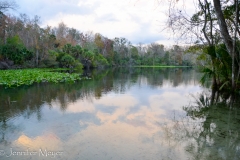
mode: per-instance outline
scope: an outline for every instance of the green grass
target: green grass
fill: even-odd
[[[50,82],[54,83],[67,82],[74,82],[80,80],[81,80],[80,74],[76,73],[68,74],[70,73],[64,73],[56,72],[59,70],[47,69],[23,69],[19,70],[0,70],[0,86],[4,86],[5,88],[9,88],[16,87],[24,85],[32,85],[33,83]]]
[[[136,67],[149,68],[179,68],[192,67],[190,66],[150,66],[144,65],[140,65],[138,66],[133,66]]]

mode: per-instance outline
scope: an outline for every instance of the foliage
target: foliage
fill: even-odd
[[[200,80],[201,83],[203,84],[211,77],[215,74],[210,68],[204,67],[206,68],[202,68],[200,71],[204,74],[203,75]]]
[[[60,62],[59,63],[59,66],[63,68],[75,68],[79,70],[80,70],[84,67],[83,66],[80,62],[70,55],[70,54],[59,51],[59,53],[56,52],[52,52],[57,55],[56,61]]]
[[[149,65],[151,66],[143,65],[138,65],[133,67],[147,68],[187,68],[192,66],[168,66],[170,65],[166,66],[155,66]]]
[[[231,83],[229,83],[231,78],[232,66],[231,58],[227,51],[226,47],[224,44],[220,44],[218,45],[213,47],[206,46],[202,48],[203,50],[202,54],[199,55],[198,60],[204,60],[206,64],[205,65],[200,67],[200,71],[204,74],[203,75],[201,79],[201,83],[203,84],[209,79],[212,77],[215,77],[216,81],[216,86],[220,89],[231,87],[230,86]]]
[[[166,50],[162,44],[153,43],[144,45],[134,45],[124,37],[118,37],[111,39],[105,37],[99,33],[87,32],[83,33],[73,28],[66,27],[68,26],[62,22],[56,27],[53,28],[50,26],[43,28],[39,25],[41,19],[37,16],[31,19],[26,14],[22,14],[18,17],[12,16],[6,16],[6,21],[7,25],[3,27],[3,33],[7,33],[0,38],[3,39],[2,44],[5,38],[8,41],[5,48],[0,46],[2,54],[2,50],[7,48],[7,57],[0,54],[0,60],[9,59],[13,59],[15,63],[19,64],[19,67],[24,68],[32,67],[45,68],[67,67],[68,68],[97,68],[105,66],[124,66],[147,65],[188,65],[186,66],[195,65],[193,56],[187,54],[184,58],[183,54],[185,47],[175,45],[174,47]],[[10,44],[16,47],[9,46]]]
[[[65,60],[62,59],[62,55],[63,57],[65,53],[70,55],[76,59],[76,60],[80,60],[83,63],[84,67],[96,67],[109,65],[109,64],[106,58],[101,54],[100,54],[95,50],[96,51],[91,51],[87,49],[84,49],[80,46],[79,45],[73,46],[70,44],[66,44],[62,49],[64,53],[60,53],[58,57],[58,60],[60,57],[61,61],[68,61],[70,63],[74,63],[72,58],[69,57],[71,56],[64,57]]]
[[[41,68],[57,68],[59,67],[59,63],[60,62],[56,61],[58,53],[57,52],[53,50],[49,50],[48,53],[49,51],[49,55],[43,60],[42,61],[39,66],[39,67],[44,66]]]
[[[5,58],[3,59],[8,59],[14,61],[15,64],[22,64],[25,62],[23,61],[31,60],[32,56],[33,58],[33,53],[25,48],[19,37],[20,36],[13,36],[15,37],[8,38],[6,44],[1,46],[1,49],[0,54]]]
[[[180,4],[176,5],[175,3],[184,3],[183,1],[176,1],[170,5],[169,13],[168,26],[175,33],[181,38],[178,39],[189,39],[191,44],[194,40],[196,45],[196,46],[203,49],[202,56],[198,58],[200,59],[200,64],[206,69],[202,70],[209,75],[210,73],[208,69],[210,69],[212,78],[213,86],[219,89],[226,88],[231,88],[232,91],[238,91],[240,85],[239,81],[240,77],[240,63],[239,41],[240,37],[239,22],[239,7],[240,5],[238,0],[234,1],[208,0],[199,0],[195,2],[199,5],[197,5],[196,12],[191,16],[188,15],[181,6],[185,6]],[[203,62],[203,57],[207,62],[208,63]]]
[[[75,60],[72,56],[68,54],[64,54],[61,58],[60,63],[63,68],[72,68],[74,64]]]
[[[97,67],[98,66],[108,66],[109,64],[106,58],[103,58],[105,57],[101,54],[96,54],[95,57],[94,61]]]
[[[80,75],[81,74],[73,73],[71,74],[67,73],[63,73],[57,72],[53,70],[45,69],[26,69],[22,70],[5,70],[0,71],[0,85],[4,86],[7,88],[13,87],[17,87],[23,85],[30,85],[34,83],[49,82],[57,83],[62,82],[74,82],[80,80],[81,80]]]

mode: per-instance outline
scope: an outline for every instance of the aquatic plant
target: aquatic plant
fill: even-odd
[[[65,73],[61,73],[56,70],[44,69],[22,69],[20,70],[1,70],[0,73],[0,86],[4,86],[5,88],[9,88],[16,87],[24,85],[32,85],[33,83],[50,82],[56,83],[63,82],[74,82],[80,80],[81,80],[80,74],[78,73],[71,73],[73,74]]]

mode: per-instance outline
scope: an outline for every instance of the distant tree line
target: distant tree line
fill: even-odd
[[[5,15],[4,12],[8,9],[14,8],[16,4],[12,2],[2,1],[0,5],[6,8],[0,7],[0,69],[15,68],[54,67],[77,68],[89,68],[107,66],[125,66],[148,65],[180,65],[189,66],[196,65],[196,60],[197,54],[191,54],[186,47],[175,45],[170,48],[165,48],[164,45],[155,43],[145,44],[140,43],[135,45],[125,38],[119,37],[112,39],[105,37],[99,33],[94,33],[90,31],[86,32],[81,32],[74,28],[70,28],[63,22],[59,23],[57,27],[46,26],[45,28],[40,27],[40,18],[37,16],[30,18],[25,14],[21,14],[17,17],[12,15]]]

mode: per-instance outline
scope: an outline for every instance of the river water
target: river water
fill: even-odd
[[[87,74],[89,79],[72,84],[49,84],[45,83],[22,87],[15,89],[1,89],[0,94],[0,159],[13,160],[41,159],[84,160],[135,160],[172,160],[202,159],[217,160],[240,159],[240,140],[239,136],[240,110],[237,104],[229,102],[226,97],[213,94],[210,89],[201,86],[199,82],[201,74],[192,69],[163,69],[151,68],[145,69],[135,68],[97,71]],[[216,101],[212,100],[213,95],[219,97]]]

